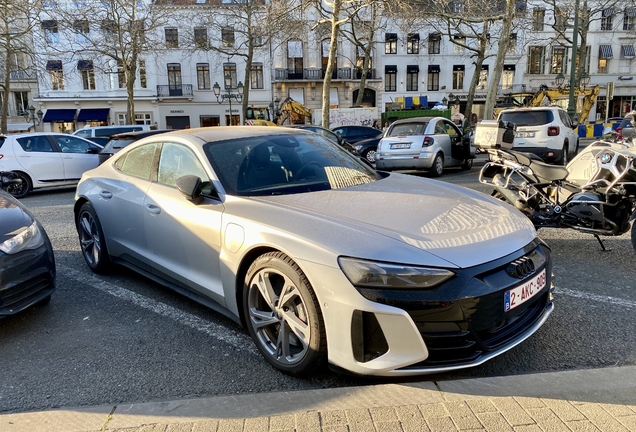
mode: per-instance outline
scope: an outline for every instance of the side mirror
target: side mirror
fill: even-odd
[[[176,184],[177,188],[181,194],[183,194],[187,199],[195,204],[199,204],[203,199],[200,192],[201,184],[202,183],[200,178],[196,176],[192,175],[186,175],[177,179]]]
[[[603,136],[611,135],[612,133],[613,132],[611,127],[605,127],[603,131]]]
[[[624,127],[621,131],[621,135],[625,138],[630,139],[634,137],[635,136],[636,128],[632,127]]]

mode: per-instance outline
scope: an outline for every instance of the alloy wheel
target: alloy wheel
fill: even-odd
[[[85,211],[80,216],[79,231],[81,248],[87,262],[91,267],[95,267],[99,265],[102,255],[102,249],[99,230],[95,218],[89,212]]]
[[[291,366],[303,360],[308,352],[311,335],[310,315],[298,287],[288,276],[273,268],[264,268],[254,275],[249,284],[248,303],[249,321],[258,342],[277,364],[284,366]]]

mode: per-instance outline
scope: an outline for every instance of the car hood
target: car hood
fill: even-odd
[[[382,180],[354,187],[309,193],[256,198],[275,205],[306,214],[312,214],[322,219],[388,237],[434,255],[458,267],[469,267],[491,261],[516,251],[530,243],[536,236],[536,232],[529,220],[513,207],[481,193],[447,183],[400,174],[392,174]]]
[[[2,192],[0,195],[0,243],[1,243],[15,236],[16,233],[24,228],[29,226],[32,224],[34,219],[21,207],[18,201],[9,195]]]

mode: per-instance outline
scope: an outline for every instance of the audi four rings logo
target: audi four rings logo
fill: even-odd
[[[510,263],[506,270],[508,274],[512,276],[517,278],[522,279],[530,275],[535,272],[535,266],[532,260],[528,257],[523,257]]]

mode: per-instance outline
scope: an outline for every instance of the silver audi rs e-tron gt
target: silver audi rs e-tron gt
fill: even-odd
[[[99,167],[85,173],[77,188],[75,215],[82,252],[89,267],[96,273],[108,271],[113,263],[123,265],[211,307],[245,325],[263,356],[276,368],[292,374],[308,374],[324,363],[353,373],[394,376],[445,371],[478,365],[522,342],[540,328],[553,310],[551,250],[538,238],[530,221],[513,207],[482,194],[450,184],[402,174],[378,172],[342,148],[318,134],[298,129],[250,126],[191,129],[149,137],[128,146]]]

